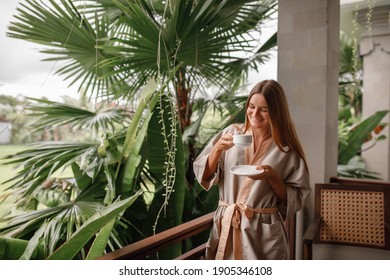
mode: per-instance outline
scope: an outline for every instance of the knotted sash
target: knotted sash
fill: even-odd
[[[242,259],[241,231],[240,228],[242,215],[245,215],[246,219],[251,219],[254,214],[278,214],[278,208],[258,208],[254,209],[249,207],[245,204],[241,203],[237,203],[229,205],[223,201],[219,201],[219,206],[226,206],[226,207],[221,223],[221,233],[215,259],[219,260],[223,260],[224,258],[227,242],[229,235],[231,227],[233,228],[233,251],[234,259],[238,260]]]

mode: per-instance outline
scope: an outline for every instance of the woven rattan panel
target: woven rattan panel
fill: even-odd
[[[337,190],[323,189],[321,192],[321,205],[322,203],[321,213],[322,221],[320,235],[320,240],[325,241],[349,243],[379,246],[385,246],[384,215],[384,194],[380,192],[373,192],[342,190]]]

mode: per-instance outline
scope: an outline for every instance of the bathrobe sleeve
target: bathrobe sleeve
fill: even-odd
[[[306,201],[311,192],[311,189],[309,179],[309,175],[305,167],[304,161],[300,158],[296,157],[294,161],[292,161],[296,163],[291,167],[290,173],[285,177],[284,181],[287,191],[287,205],[281,206],[279,207],[281,212],[283,216],[288,217],[291,215],[293,215],[304,207]]]
[[[202,179],[207,163],[209,154],[215,144],[220,138],[223,132],[219,132],[217,135],[212,138],[201,153],[194,162],[193,165],[195,176],[197,180],[206,191],[213,185],[217,185],[222,179],[223,175],[223,154],[219,160],[216,172],[214,174],[210,179],[206,181]]]

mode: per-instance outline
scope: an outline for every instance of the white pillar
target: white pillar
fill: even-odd
[[[340,6],[339,0],[285,0],[279,1],[278,30],[278,80],[285,88],[292,116],[307,157],[311,177],[312,189],[315,183],[328,182],[329,178],[337,174],[338,139],[338,88],[339,34],[340,26],[339,22]],[[311,219],[314,212],[312,199],[307,210],[299,215],[297,235],[297,259],[302,257],[302,232],[306,227],[307,222]]]

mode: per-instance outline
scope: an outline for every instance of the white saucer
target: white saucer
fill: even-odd
[[[263,170],[257,170],[255,165],[239,165],[232,167],[230,170],[233,174],[241,176],[251,176],[260,174],[265,171]]]

